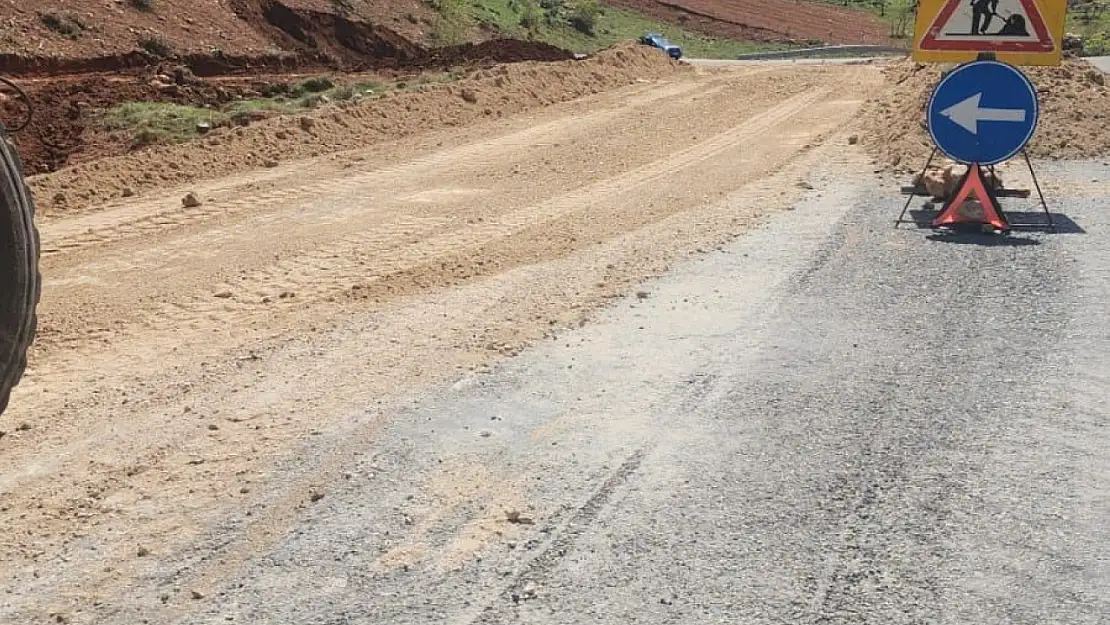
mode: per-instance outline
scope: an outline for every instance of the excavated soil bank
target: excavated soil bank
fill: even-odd
[[[1099,158],[1110,154],[1110,92],[1105,74],[1083,61],[1067,58],[1060,67],[1029,67],[1023,69],[1036,87],[1040,104],[1040,123],[1027,149],[1031,157],[1059,159]],[[925,123],[925,111],[930,93],[942,76],[946,66],[920,64],[907,60],[892,64],[884,72],[891,86],[879,97],[869,101],[860,115],[861,127],[860,142],[874,158],[877,165],[889,170],[906,173],[921,169],[933,148]]]
[[[303,57],[272,58],[269,62],[252,66],[254,60],[246,59],[238,66],[228,60],[203,57],[181,59],[181,62],[156,64],[140,70],[122,71],[143,55],[118,58],[120,70],[109,75],[99,73],[19,81],[34,104],[33,124],[15,138],[28,174],[48,173],[69,165],[127,152],[127,142],[96,131],[96,117],[104,110],[121,103],[134,101],[167,102],[196,106],[217,106],[240,96],[250,97],[270,82],[283,82],[282,73],[334,73],[337,65],[322,57],[315,62]],[[450,68],[485,67],[497,64],[528,61],[551,62],[574,58],[569,52],[542,43],[513,40],[492,40],[478,44],[466,44],[418,52],[402,60],[382,58],[361,64],[359,70],[384,75],[407,75],[422,72],[444,71]],[[188,75],[202,78],[224,76],[218,81],[196,79],[167,90],[151,83],[155,75],[173,73],[166,68],[185,68]],[[25,110],[22,103],[10,99],[0,104],[0,120],[10,127],[23,117]],[[102,59],[102,67],[111,67],[109,60]]]
[[[124,194],[154,190],[261,167],[268,163],[322,155],[450,126],[459,126],[576,98],[645,80],[694,70],[642,45],[624,44],[584,60],[549,63],[525,62],[475,70],[456,82],[434,85],[384,98],[324,106],[306,115],[271,118],[245,127],[216,129],[203,139],[180,145],[144,148],[135,153],[94,161],[31,179],[31,187],[43,213],[78,211]]]

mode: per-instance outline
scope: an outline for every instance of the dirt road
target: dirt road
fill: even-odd
[[[432,383],[475,375],[529,343],[585,323],[594,310],[680,259],[710,249],[793,202],[809,170],[848,149],[841,130],[881,78],[873,67],[742,68],[723,73],[704,70],[663,83],[648,83],[519,116],[215,181],[196,189],[204,201],[199,207],[182,208],[184,189],[42,224],[45,284],[41,330],[30,371],[0,426],[0,582],[0,622],[171,623],[205,608],[208,595],[233,583],[242,566],[262,555],[344,479],[406,402]],[[463,558],[485,547],[479,534],[444,558]],[[330,441],[329,452],[305,454],[305,444]],[[408,556],[401,550],[388,559],[401,565]]]

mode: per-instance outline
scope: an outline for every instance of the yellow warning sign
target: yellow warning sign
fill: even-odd
[[[1063,36],[1067,0],[920,0],[916,22],[912,58],[917,61],[946,63],[972,61],[982,52],[993,52],[998,60],[1014,65],[1059,65],[1061,60]]]

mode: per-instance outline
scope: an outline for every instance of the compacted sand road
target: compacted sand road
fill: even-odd
[[[583,323],[592,311],[674,262],[740,234],[762,217],[790,205],[809,171],[848,149],[843,135],[828,143],[881,81],[877,68],[832,66],[817,68],[743,68],[723,73],[695,72],[660,83],[646,83],[521,116],[211,182],[200,189],[201,207],[181,208],[182,188],[83,215],[51,219],[42,224],[45,284],[41,332],[29,374],[0,425],[0,622],[169,623],[211,608],[210,597],[286,536],[304,514],[347,478],[408,397],[435,382],[470,375],[535,340]],[[443,558],[464,561],[487,545],[479,534]],[[304,453],[305,443],[334,442],[327,453]],[[386,560],[403,563],[408,556],[399,551]],[[476,489],[502,490],[467,478]]]

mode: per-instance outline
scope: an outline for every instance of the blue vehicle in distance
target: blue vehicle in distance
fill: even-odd
[[[672,58],[676,60],[681,59],[682,52],[680,47],[669,42],[662,34],[656,33],[648,33],[639,38],[640,43],[657,48],[665,52]]]

